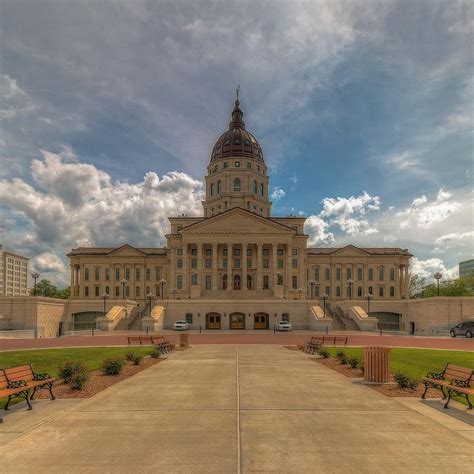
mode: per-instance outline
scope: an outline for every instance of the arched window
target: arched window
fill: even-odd
[[[105,289],[105,293],[109,295],[110,295],[110,291],[108,286],[106,286]]]
[[[227,289],[227,274],[224,274],[222,278],[222,289],[225,290]]]
[[[161,296],[160,293],[160,286],[156,286],[155,289],[155,293],[157,297]]]
[[[221,190],[221,183],[220,179],[217,183],[217,194],[220,194]]]
[[[126,285],[125,292],[126,297],[129,297],[130,295],[130,288],[131,287],[127,286]]]
[[[371,295],[373,295],[373,288],[370,286],[368,289],[368,293]]]
[[[98,297],[99,295],[99,287],[97,286],[95,286],[95,296]]]
[[[380,281],[384,281],[384,267],[382,266],[380,267],[379,268],[379,279]]]
[[[254,194],[257,194],[257,183],[254,179],[253,183],[253,187],[252,190]]]
[[[336,286],[336,296],[337,296],[339,297],[341,293],[339,285],[337,288]]]
[[[212,183],[210,187],[210,195],[213,196],[214,194],[214,183]]]
[[[359,282],[361,280],[362,280],[363,275],[362,270],[362,268],[358,268],[357,273]]]
[[[395,296],[395,291],[394,287],[390,287],[390,296],[393,297]]]
[[[358,297],[362,297],[362,287],[359,286],[358,289]]]
[[[248,290],[252,290],[252,277],[251,275],[247,275],[247,288]]]
[[[241,182],[239,178],[235,178],[234,181],[234,191],[240,191],[241,189]]]
[[[138,286],[136,286],[135,295],[136,297],[140,297],[140,287]]]
[[[89,295],[89,288],[87,285],[85,288],[85,296],[88,297]]]
[[[379,287],[379,296],[382,297],[384,296],[384,289],[383,287]]]
[[[260,195],[263,196],[264,196],[264,185],[262,182],[260,185]]]

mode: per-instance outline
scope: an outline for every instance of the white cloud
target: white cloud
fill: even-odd
[[[281,188],[278,187],[274,187],[271,194],[271,198],[273,201],[277,201],[280,200],[285,197],[285,191]]]
[[[436,248],[432,251],[437,252],[444,252],[452,248],[458,248],[456,249],[464,248],[469,251],[474,252],[474,231],[467,231],[458,233],[454,232],[442,235],[435,240]]]
[[[399,170],[404,170],[418,165],[418,160],[409,152],[405,152],[388,156],[387,160],[383,160],[383,162],[388,161],[389,164],[395,167]]]
[[[451,268],[446,268],[444,263],[441,259],[437,258],[433,258],[425,260],[420,260],[416,257],[413,257],[410,261],[410,272],[425,278],[429,281],[434,280],[433,274],[440,271],[444,279],[450,279],[458,277],[458,267],[457,265]]]
[[[318,216],[312,215],[307,218],[305,224],[305,232],[309,235],[308,244],[310,246],[322,246],[329,245],[334,243],[334,235],[330,232],[328,232],[329,224],[325,220]]]

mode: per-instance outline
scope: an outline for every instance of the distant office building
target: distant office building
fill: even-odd
[[[474,259],[472,259],[459,263],[459,276],[461,277],[465,277],[474,272]]]
[[[0,243],[0,296],[27,296],[28,294],[27,284],[28,268],[28,258],[18,255],[3,249],[3,247]]]

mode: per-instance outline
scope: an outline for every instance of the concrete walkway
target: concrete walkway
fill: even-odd
[[[69,408],[56,416],[0,446],[1,472],[233,472],[424,472],[471,473],[474,461],[472,441],[423,413],[380,394],[310,360],[306,355],[273,345],[203,345],[170,355],[168,360]],[[6,417],[0,432],[15,422],[18,412]],[[466,431],[474,431],[474,427],[465,423]]]

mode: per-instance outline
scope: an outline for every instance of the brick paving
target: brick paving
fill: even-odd
[[[388,335],[380,335],[372,333],[352,332],[331,332],[330,335],[346,335],[349,339],[349,346],[380,345],[394,347],[427,348],[451,350],[474,351],[474,339],[460,338]],[[188,331],[190,344],[260,344],[293,345],[306,342],[312,334],[322,334],[309,331],[300,331],[289,333],[273,333],[273,331],[206,331],[202,333]],[[72,336],[57,338],[27,339],[0,339],[0,350],[70,347],[93,346],[120,346],[127,345],[127,335],[138,334],[145,334],[141,332],[114,332],[110,334],[103,334]],[[172,342],[178,343],[180,334],[170,331],[163,331]]]

